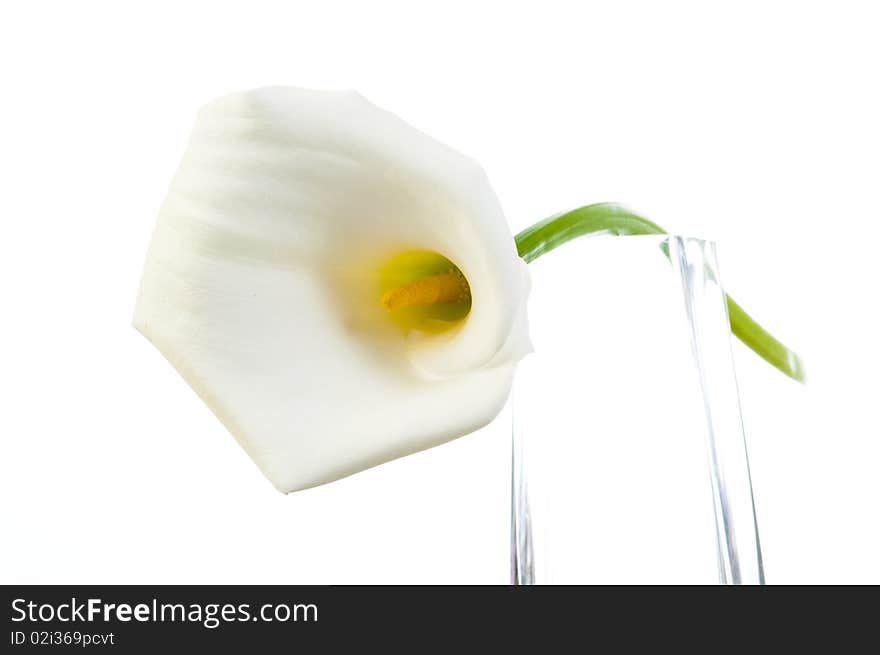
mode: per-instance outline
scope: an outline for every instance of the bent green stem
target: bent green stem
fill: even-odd
[[[606,234],[613,235],[640,235],[667,234],[659,226],[619,205],[611,203],[598,203],[578,208],[546,219],[520,232],[515,238],[519,256],[528,263],[565,243],[582,236]],[[731,330],[741,341],[766,361],[791,378],[801,382],[805,381],[805,369],[799,356],[776,339],[747,314],[730,296],[726,295],[728,313]],[[662,249],[668,258],[668,246]]]

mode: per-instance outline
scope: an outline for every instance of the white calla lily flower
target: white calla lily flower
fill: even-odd
[[[350,92],[324,92],[285,88],[266,88],[220,98],[200,110],[188,148],[162,207],[148,253],[133,322],[197,392],[276,487],[285,492],[315,486],[464,435],[491,422],[506,401],[516,363],[530,350],[526,318],[529,278],[492,189],[479,165]]]

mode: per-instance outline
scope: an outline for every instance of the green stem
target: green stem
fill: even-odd
[[[519,256],[529,262],[565,243],[581,236],[594,234],[633,235],[667,234],[664,230],[652,222],[631,212],[622,206],[611,203],[600,203],[581,207],[539,222],[516,235],[515,239]],[[730,296],[726,295],[728,314],[732,332],[746,345],[765,360],[791,378],[803,382],[805,378],[804,366],[798,356],[767,332],[742,309]],[[664,247],[664,253],[668,254],[668,249]]]

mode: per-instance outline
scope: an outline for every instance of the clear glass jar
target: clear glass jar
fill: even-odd
[[[579,239],[532,264],[533,289],[529,315],[535,352],[522,362],[515,381],[513,408],[512,539],[512,580],[514,584],[557,583],[683,583],[762,584],[763,574],[745,442],[731,349],[731,335],[713,242],[673,235]]]

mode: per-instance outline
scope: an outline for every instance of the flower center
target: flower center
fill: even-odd
[[[451,328],[469,314],[471,306],[471,292],[467,280],[459,268],[447,258],[433,251],[414,250],[400,253],[391,258],[380,270],[380,304],[384,307],[392,321],[404,329],[428,332],[441,332]]]

